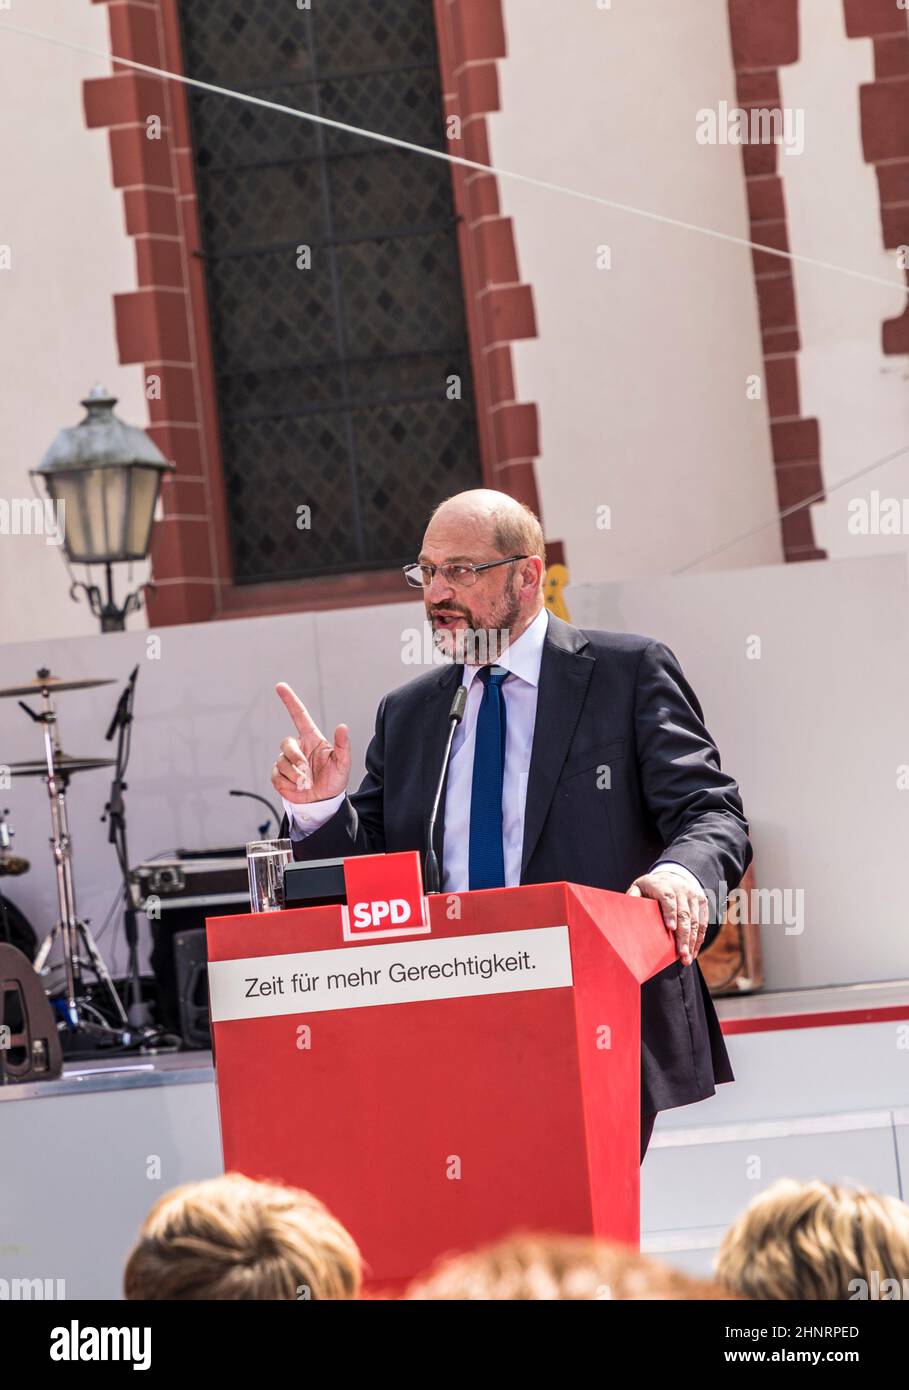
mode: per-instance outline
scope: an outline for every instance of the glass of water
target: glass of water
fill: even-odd
[[[284,904],[283,875],[284,867],[293,860],[292,844],[290,839],[274,839],[247,843],[246,851],[249,879],[251,912],[256,913],[282,910]]]

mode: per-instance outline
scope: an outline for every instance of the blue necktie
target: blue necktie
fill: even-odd
[[[502,826],[502,803],[506,734],[506,714],[504,697],[501,687],[509,672],[500,667],[482,667],[477,678],[483,682],[484,688],[476,725],[469,831],[469,889],[474,890],[505,886],[504,856]]]

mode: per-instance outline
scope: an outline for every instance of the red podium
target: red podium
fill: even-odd
[[[352,941],[344,908],[330,906],[208,920],[209,984],[225,1169],[304,1187],[318,1196],[353,1233],[364,1255],[373,1285],[395,1286],[424,1271],[440,1253],[468,1249],[515,1230],[597,1234],[637,1245],[639,1237],[640,984],[675,959],[675,948],[655,902],[563,883],[430,897],[428,927],[421,933],[395,936],[393,928]]]

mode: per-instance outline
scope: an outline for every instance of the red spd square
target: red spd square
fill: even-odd
[[[416,850],[396,853],[352,857],[344,860],[344,871],[347,905],[343,910],[343,940],[350,941],[427,934],[431,931],[427,901],[424,894],[419,854]]]

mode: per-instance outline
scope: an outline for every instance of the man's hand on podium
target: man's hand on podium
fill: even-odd
[[[665,925],[675,935],[677,950],[684,966],[690,966],[697,956],[705,938],[709,916],[709,907],[706,895],[701,888],[695,888],[687,877],[658,867],[654,872],[640,876],[627,891],[628,895],[649,897],[658,900]]]
[[[290,715],[296,730],[296,737],[285,738],[280,745],[280,753],[272,771],[271,782],[278,794],[296,806],[333,798],[346,790],[350,773],[350,744],[348,728],[343,723],[335,729],[333,745],[323,735],[294,691],[286,683],[278,683],[276,691]]]

